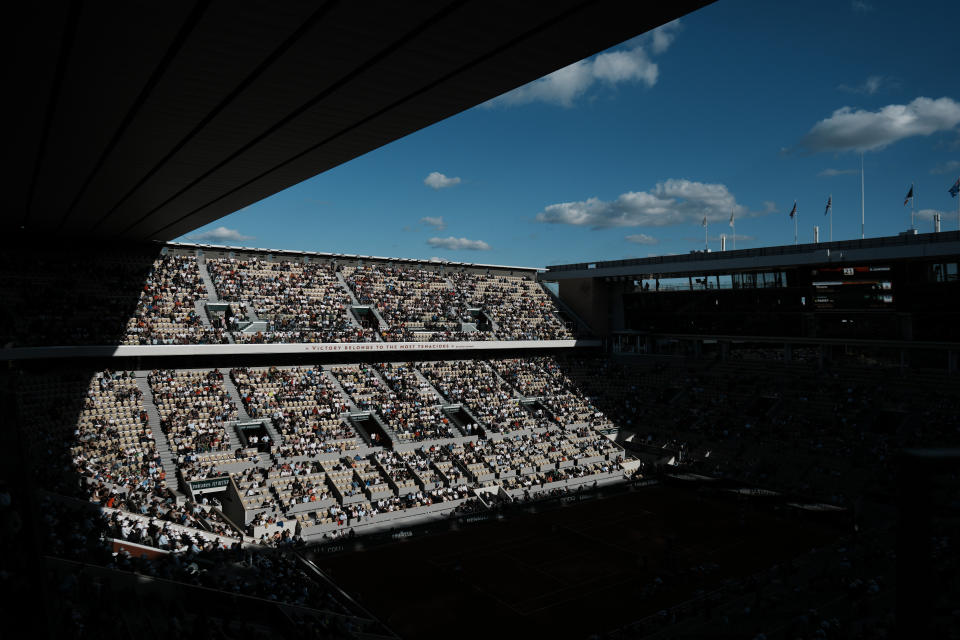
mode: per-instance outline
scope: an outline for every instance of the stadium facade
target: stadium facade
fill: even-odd
[[[558,282],[561,299],[616,351],[649,353],[681,342],[692,350],[703,350],[707,344],[726,351],[731,344],[748,342],[802,346],[862,346],[942,357],[942,365],[956,371],[959,345],[956,330],[960,317],[960,231],[931,234],[908,234],[868,239],[714,252],[694,252],[684,255],[549,266],[540,278]]]

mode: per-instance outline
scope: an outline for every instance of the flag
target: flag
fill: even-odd
[[[833,195],[829,196],[824,215],[826,215],[830,212],[832,205],[832,196]]]
[[[792,220],[797,213],[797,205],[796,200],[789,214],[789,216]]]
[[[907,205],[909,201],[913,198],[914,192],[913,194],[914,188],[912,183],[911,186],[906,196],[905,195],[904,206],[906,206]]]
[[[734,227],[734,223],[735,217],[734,219],[734,214],[732,211],[729,221],[729,225],[732,229]]]
[[[700,226],[707,227],[707,218],[705,215]]]
[[[949,194],[950,193],[952,197],[957,197],[960,192],[960,177],[949,190]]]

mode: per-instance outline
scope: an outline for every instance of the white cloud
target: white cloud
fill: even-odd
[[[471,240],[463,237],[459,238],[451,236],[446,238],[434,237],[428,239],[427,244],[432,247],[453,250],[490,250],[491,246],[487,243],[481,240]]]
[[[878,75],[871,75],[861,84],[853,86],[844,84],[839,85],[838,89],[852,93],[856,93],[870,95],[877,93],[882,87],[898,85],[899,83],[893,79]]]
[[[840,169],[828,168],[818,173],[818,176],[823,177],[832,177],[844,175],[852,175],[860,173],[858,169]]]
[[[625,239],[629,242],[644,245],[654,245],[659,243],[659,240],[651,236],[644,234],[633,234],[625,236]]]
[[[940,164],[931,170],[931,173],[936,174],[951,174],[960,170],[960,160],[952,160]]]
[[[424,180],[424,184],[436,190],[453,186],[461,183],[461,177],[449,177],[439,172],[433,171]]]
[[[666,52],[676,38],[682,27],[679,19],[677,19],[641,36],[641,39],[649,39],[652,52],[656,55]]]
[[[680,22],[676,20],[628,42],[625,48],[607,52],[574,63],[485,103],[487,107],[499,106],[506,107],[541,102],[572,108],[575,101],[597,83],[613,86],[629,82],[642,84],[649,88],[655,85],[659,77],[659,66],[650,59],[649,50],[655,56],[667,51],[676,38],[681,28]]]
[[[425,216],[420,219],[421,223],[432,227],[436,230],[441,231],[446,228],[446,224],[442,216],[436,217]]]
[[[237,242],[250,240],[254,239],[254,236],[247,236],[234,229],[230,229],[224,226],[220,226],[210,230],[186,236],[186,238],[196,241],[202,240],[222,242]]]
[[[682,179],[672,179],[659,183],[650,191],[630,192],[622,194],[614,201],[604,201],[594,197],[584,201],[559,203],[548,206],[535,217],[539,222],[588,226],[596,229],[616,227],[654,227],[695,222],[700,222],[705,215],[709,221],[728,221],[732,211],[737,218],[760,215],[774,211],[776,207],[773,202],[765,202],[763,212],[751,212],[737,202],[725,185],[703,183]]]
[[[828,118],[818,122],[802,140],[801,145],[814,152],[829,151],[867,151],[878,150],[905,138],[922,135],[927,136],[939,131],[949,131],[960,123],[960,104],[949,98],[945,97],[936,100],[924,97],[919,97],[906,105],[888,105],[877,111],[855,110],[847,106],[837,110]]]
[[[851,0],[851,8],[856,12],[864,13],[872,11],[874,8],[874,6],[864,0]]]

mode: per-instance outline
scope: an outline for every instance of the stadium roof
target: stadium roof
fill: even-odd
[[[642,3],[608,0],[379,2],[254,2],[250,0],[198,0],[180,3],[76,2],[20,3],[8,16],[11,40],[6,103],[14,109],[6,139],[8,202],[1,229],[71,237],[79,235],[143,240],[169,240],[378,147],[710,3],[706,0]]]
[[[695,251],[689,254],[550,266],[540,275],[540,279],[550,281],[581,278],[612,278],[646,276],[680,276],[781,268],[809,264],[872,262],[902,259],[960,255],[960,231],[926,234],[913,234],[811,244],[787,245],[718,252]]]
[[[377,256],[296,250],[246,247],[188,242],[167,242],[166,246],[171,248],[185,250],[200,250],[206,253],[234,253],[238,256],[257,255],[271,255],[289,260],[306,257],[327,260],[335,260],[339,259],[408,264],[434,267],[438,266],[537,272],[542,271],[542,267],[537,267],[464,262],[438,259],[429,259]]]

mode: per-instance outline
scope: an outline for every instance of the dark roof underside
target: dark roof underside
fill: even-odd
[[[233,0],[185,2],[113,1],[77,2],[30,3],[8,22],[13,43],[5,95],[15,111],[7,138],[9,198],[1,228],[62,237],[87,236],[168,241],[326,170],[709,3],[705,0],[676,2],[552,1],[285,2],[273,3]]]

